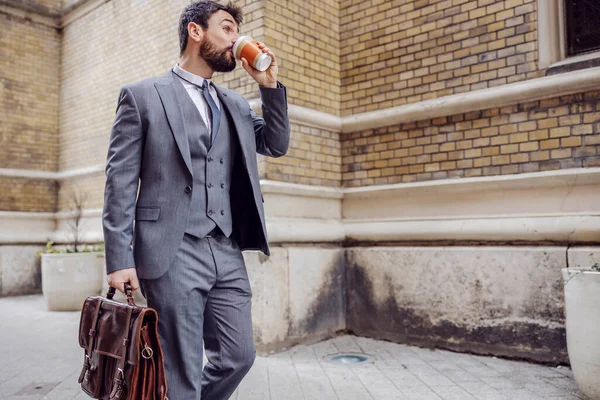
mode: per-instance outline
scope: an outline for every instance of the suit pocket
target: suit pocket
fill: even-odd
[[[138,222],[143,220],[148,221],[154,221],[158,220],[161,211],[160,207],[137,207],[136,209],[135,218]]]

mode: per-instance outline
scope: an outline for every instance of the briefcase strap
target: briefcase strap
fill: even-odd
[[[83,380],[87,381],[89,377],[90,370],[92,367],[91,363],[92,351],[94,346],[96,335],[96,331],[98,316],[100,308],[102,301],[97,301],[96,307],[94,311],[94,315],[92,321],[92,325],[88,334],[90,337],[88,343],[88,347],[85,356],[84,365],[80,374],[79,379],[80,384]]]
[[[126,385],[124,384],[125,378],[124,372],[128,354],[129,354],[128,347],[130,339],[129,338],[131,329],[125,329],[125,336],[122,343],[124,351],[123,350],[123,355],[119,360],[117,364],[117,369],[114,380],[112,389],[110,395],[109,399],[120,399],[122,396]],[[125,326],[130,327],[132,313],[132,309],[128,307],[127,312],[127,317]]]
[[[129,283],[125,283],[124,285],[125,293],[127,297],[127,301],[128,305],[132,306],[136,306],[133,296],[133,290],[130,284]],[[107,293],[106,298],[110,300],[113,300],[113,298],[116,292],[116,290],[114,287],[110,287]]]

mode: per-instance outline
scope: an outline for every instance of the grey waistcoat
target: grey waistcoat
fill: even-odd
[[[221,103],[221,118],[220,125],[212,146],[209,145],[209,133],[196,106],[189,96],[183,96],[180,100],[186,130],[188,134],[188,139],[192,164],[193,181],[191,205],[185,232],[198,237],[204,237],[216,227],[217,225],[228,238],[232,232],[232,218],[230,196],[230,189],[233,164],[237,148],[237,139],[233,131],[229,116],[224,106]]]

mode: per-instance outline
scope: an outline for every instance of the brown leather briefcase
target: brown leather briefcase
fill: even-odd
[[[125,285],[127,304],[120,303],[113,300],[115,289],[111,287],[106,298],[99,296],[90,296],[84,301],[79,328],[79,344],[84,350],[84,364],[79,379],[82,390],[94,399],[109,400],[168,400],[166,396],[167,387],[162,349],[159,342],[157,312],[151,308],[137,306],[132,296],[132,289],[130,285]]]

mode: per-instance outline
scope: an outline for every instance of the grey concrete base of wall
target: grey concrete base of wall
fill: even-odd
[[[253,314],[255,341],[258,351],[264,354],[302,343],[306,344],[349,331],[357,335],[428,347],[522,359],[554,364],[568,363],[566,348],[563,284],[560,270],[564,267],[590,267],[600,259],[600,247],[545,247],[494,246],[446,247],[362,247],[272,246],[272,255],[268,258],[257,252],[248,252],[244,255],[253,292]],[[40,293],[40,266],[35,254],[42,246],[0,246],[0,295]]]
[[[313,342],[332,336],[346,328],[346,304],[344,250],[339,248],[335,249],[311,247],[278,247],[272,246],[269,259],[258,253],[246,253],[245,258],[253,292],[253,304],[252,308],[256,350],[265,353],[279,350],[295,344]]]
[[[567,363],[564,311],[563,283],[560,270],[567,265],[567,247],[397,247],[393,248],[353,248],[347,250],[348,318],[349,329],[358,335],[429,347],[440,347],[458,351],[526,359],[549,363]]]
[[[43,250],[44,246],[26,245],[0,245],[0,296],[22,295],[27,294],[41,293],[41,274],[40,259],[36,256],[36,252]]]

